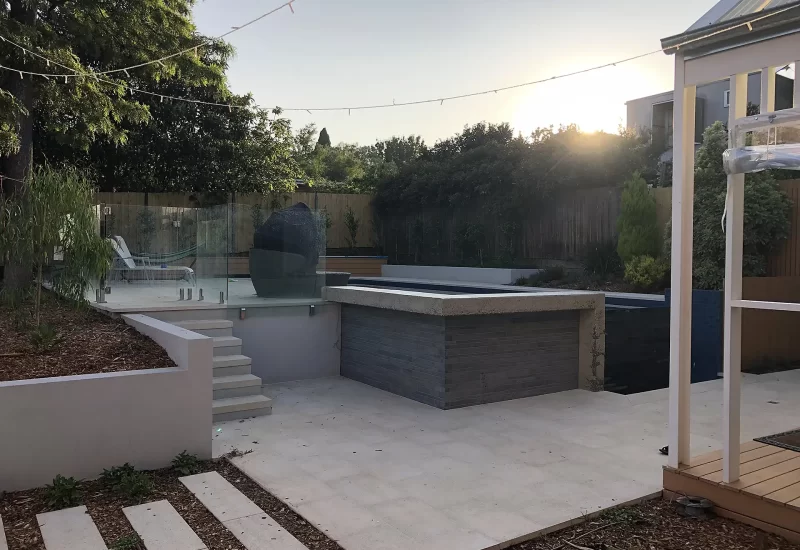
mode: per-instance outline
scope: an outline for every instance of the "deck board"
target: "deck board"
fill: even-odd
[[[740,479],[730,484],[722,483],[722,452],[710,453],[692,459],[689,464],[677,469],[664,467],[664,484],[665,494],[690,494],[710,499],[722,515],[726,514],[766,530],[787,536],[791,539],[800,542],[800,452],[788,450],[770,445],[748,442],[742,444],[740,456]]]
[[[781,464],[794,458],[799,454],[794,451],[784,450],[780,450],[780,452],[776,453],[753,460],[740,462],[740,476]],[[722,483],[722,469],[710,474],[702,476],[706,480],[717,483]]]
[[[760,470],[741,476],[739,480],[728,485],[737,489],[745,489],[749,492],[757,495],[762,496],[796,482],[800,482],[800,457],[796,457],[792,459],[778,464],[773,467]]]

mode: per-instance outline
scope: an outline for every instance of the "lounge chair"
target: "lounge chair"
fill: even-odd
[[[132,256],[124,240],[120,235],[109,239],[115,254],[111,270],[113,275],[118,274],[122,280],[128,281],[185,280],[192,285],[196,285],[195,273],[191,268],[179,266],[167,266],[163,264],[155,264],[149,256]]]

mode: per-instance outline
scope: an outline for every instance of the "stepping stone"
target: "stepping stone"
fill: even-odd
[[[140,505],[124,508],[123,512],[136,532],[138,533],[148,550],[208,550],[204,544],[174,508],[167,500],[162,500]]]
[[[179,479],[211,513],[249,550],[308,550],[305,546],[296,539],[248,498],[217,472],[210,472],[181,478]]]
[[[3,525],[2,517],[0,517],[0,550],[8,550],[8,547],[6,538]]]
[[[56,511],[37,514],[37,521],[47,550],[73,550],[79,548],[83,550],[108,550],[85,505]],[[1,543],[0,548],[4,547]]]

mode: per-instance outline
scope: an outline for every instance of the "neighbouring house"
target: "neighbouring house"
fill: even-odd
[[[627,128],[650,131],[652,139],[657,148],[663,152],[661,160],[669,163],[672,158],[673,108],[673,91],[653,95],[627,101]],[[727,123],[730,98],[729,80],[723,80],[696,86],[695,129],[694,139],[696,147],[701,143],[704,130],[718,120]],[[777,109],[791,108],[794,83],[793,79],[777,74],[775,80],[775,105]],[[747,84],[747,101],[757,106],[760,100],[761,77],[759,72],[753,72],[748,75]]]

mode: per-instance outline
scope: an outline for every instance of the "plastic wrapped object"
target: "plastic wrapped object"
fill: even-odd
[[[723,165],[727,174],[737,174],[757,172],[769,169],[779,169],[800,170],[800,109],[790,109],[775,112],[756,115],[737,120],[732,129],[732,141],[736,146],[726,150],[723,155]]]

